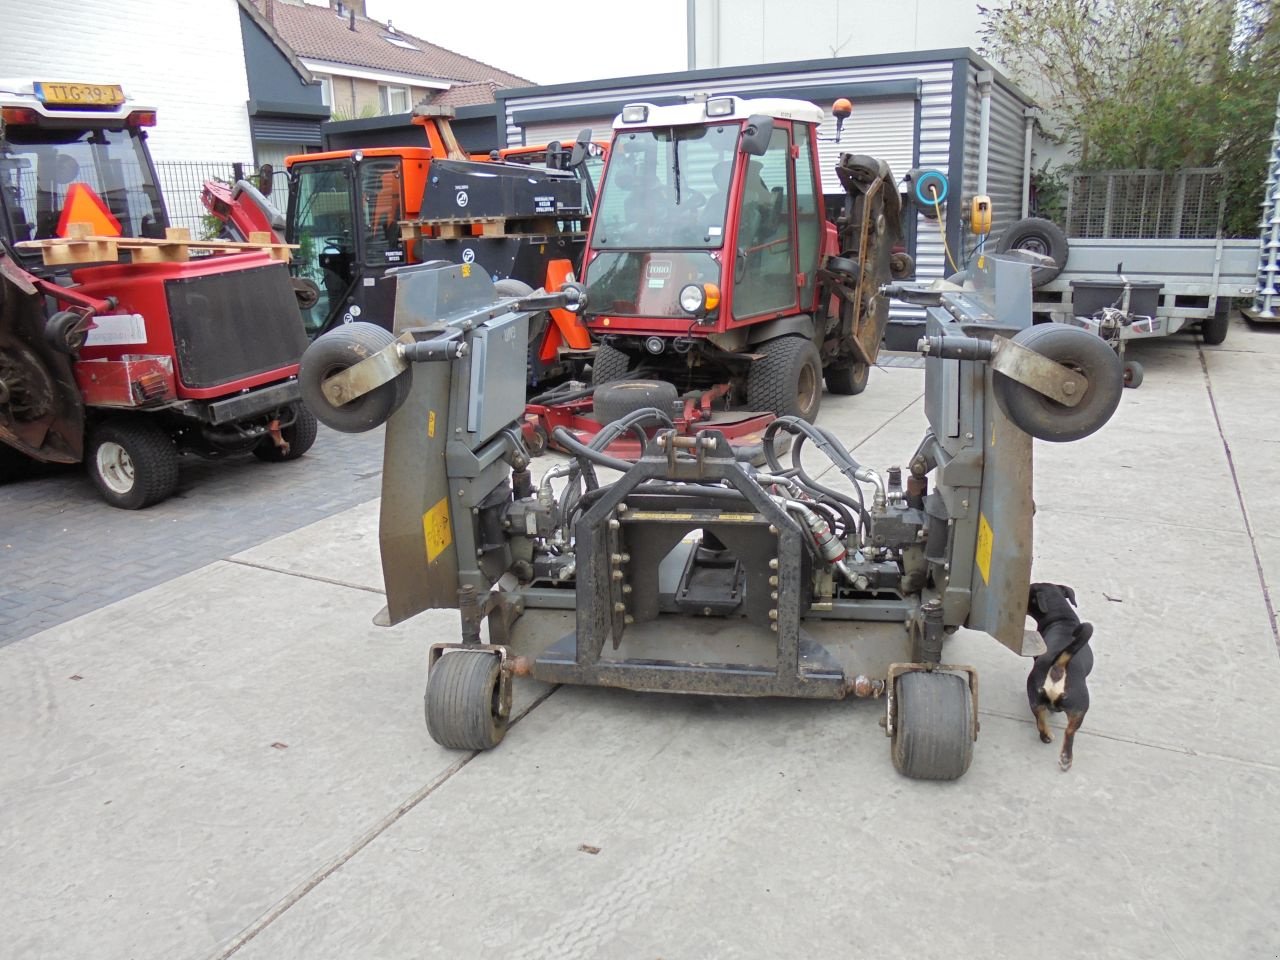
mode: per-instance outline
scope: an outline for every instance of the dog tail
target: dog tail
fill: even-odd
[[[1073,632],[1073,639],[1055,659],[1054,666],[1064,668],[1075,654],[1086,644],[1090,641],[1093,633],[1093,625],[1088,622],[1081,622]]]

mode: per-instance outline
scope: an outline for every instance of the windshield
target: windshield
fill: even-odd
[[[30,125],[7,125],[0,141],[0,189],[10,237],[15,241],[57,238],[68,193],[75,184],[93,191],[119,225],[120,236],[163,238],[167,220],[140,132],[131,130],[86,129],[62,130]]]
[[[737,125],[623,132],[615,139],[596,216],[595,248],[717,248],[722,245],[729,186],[739,129]]]
[[[296,276],[315,282],[319,289],[319,298],[315,305],[303,312],[304,325],[309,336],[313,336],[324,328],[333,307],[342,302],[354,278],[355,262],[353,201],[351,185],[351,165],[347,163],[301,165],[297,175],[297,187],[292,191],[287,230],[290,241],[299,245],[294,259]]]

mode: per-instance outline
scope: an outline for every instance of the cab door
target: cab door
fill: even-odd
[[[775,120],[768,147],[761,156],[742,155],[741,184],[739,200],[731,309],[733,323],[755,322],[775,316],[798,313],[797,259],[794,161],[792,155],[791,123]]]

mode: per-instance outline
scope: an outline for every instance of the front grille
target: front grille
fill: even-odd
[[[187,388],[204,389],[220,386],[297,363],[307,343],[297,303],[290,284],[287,268],[282,263],[236,271],[166,280],[166,292],[180,379]]]

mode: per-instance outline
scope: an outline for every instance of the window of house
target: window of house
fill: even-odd
[[[395,46],[405,49],[417,51],[419,48],[413,44],[399,37],[387,36],[383,35],[383,39]]]
[[[322,103],[326,106],[333,107],[333,97],[332,78],[325,76],[319,76],[319,81]]]
[[[379,91],[382,114],[387,115],[407,113],[411,111],[411,96],[409,87],[388,85],[379,85]]]

